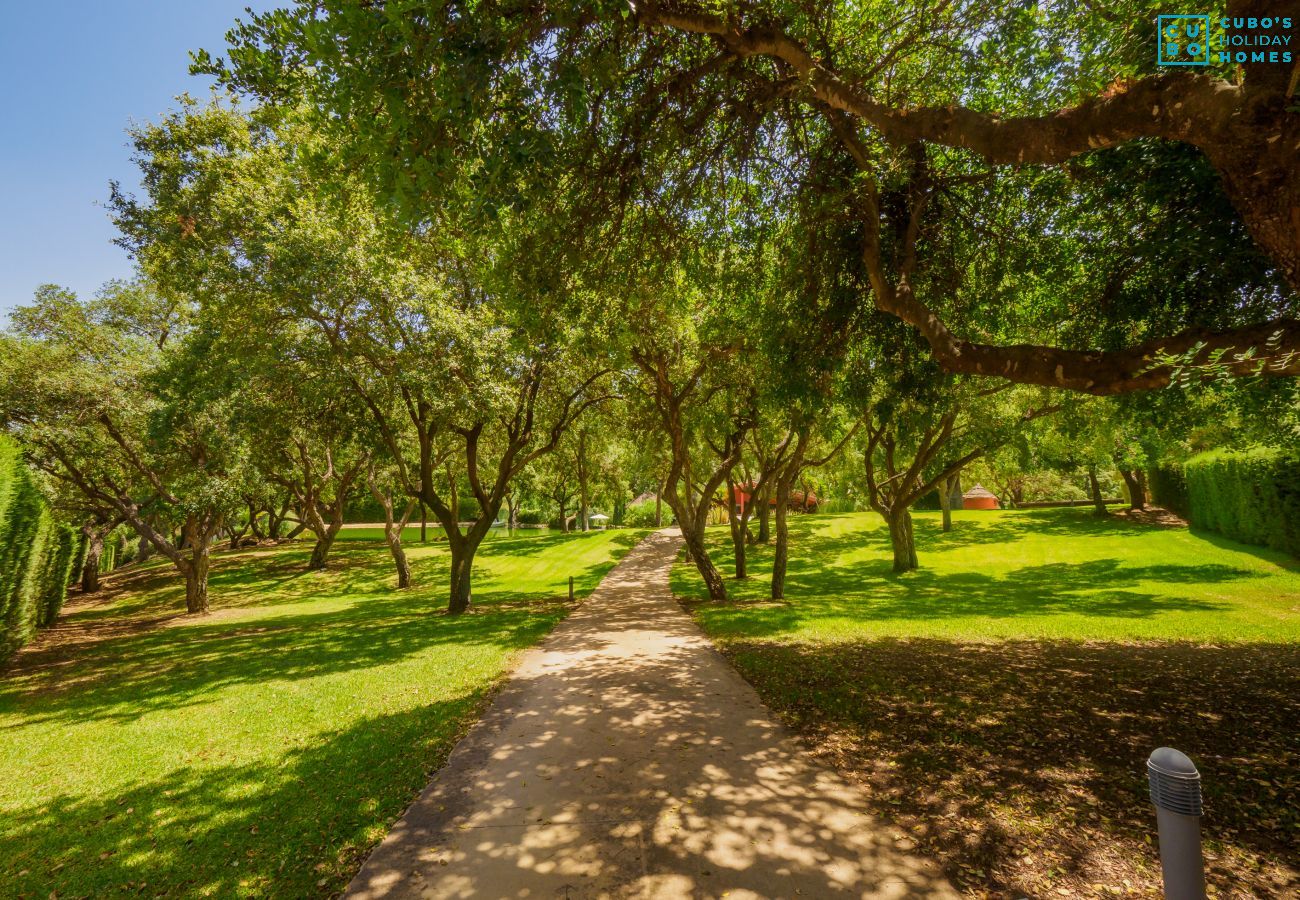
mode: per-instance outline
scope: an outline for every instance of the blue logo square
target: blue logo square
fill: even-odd
[[[1178,14],[1174,15],[1159,15],[1157,22],[1159,39],[1158,46],[1157,64],[1164,66],[1209,66],[1210,18],[1209,14]]]

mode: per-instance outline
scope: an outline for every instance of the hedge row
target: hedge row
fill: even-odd
[[[1193,458],[1182,465],[1180,471],[1166,467],[1156,471],[1160,482],[1154,486],[1157,502],[1188,517],[1193,526],[1214,531],[1240,542],[1273,548],[1300,557],[1300,451],[1268,448],[1246,451],[1212,451]]]
[[[1148,481],[1153,501],[1158,505],[1170,510],[1185,518],[1190,518],[1190,505],[1187,487],[1187,480],[1182,463],[1163,463],[1150,471]]]
[[[63,604],[79,543],[77,531],[55,521],[35,482],[12,441],[0,437],[0,661],[4,660],[29,640],[37,627],[53,624]]]

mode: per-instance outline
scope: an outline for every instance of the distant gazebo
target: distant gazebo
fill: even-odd
[[[963,509],[970,510],[992,510],[1000,508],[997,496],[978,483],[963,494]]]

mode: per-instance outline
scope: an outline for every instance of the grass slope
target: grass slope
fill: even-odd
[[[567,577],[574,575],[578,592],[586,595],[640,534],[624,531],[565,537],[541,534],[495,540],[482,550],[476,568],[475,609],[460,618],[442,614],[448,560],[439,546],[409,547],[417,588],[394,592],[390,558],[384,545],[353,542],[338,546],[327,572],[305,573],[309,545],[218,556],[212,579],[213,615],[200,619],[183,616],[183,589],[169,569],[159,566],[113,576],[107,594],[74,603],[59,624],[15,660],[0,683],[0,878],[5,896],[111,896],[129,893],[176,896],[315,896],[337,892],[474,719],[516,652],[538,641],[566,612]]]
[[[892,825],[896,841],[942,860],[950,876],[970,897],[1162,896],[1144,763],[1155,746],[1173,745],[1191,754],[1203,774],[1207,812],[1204,822],[1212,897],[1296,896],[1300,888],[1300,563],[1198,532],[1095,520],[1087,509],[958,514],[955,532],[943,536],[935,513],[916,517],[921,572],[891,575],[887,536],[872,515],[812,516],[795,518],[787,604],[766,601],[766,578],[730,584],[735,601],[720,605],[692,602],[697,619],[758,691],[814,752],[864,785],[876,813]],[[690,599],[704,596],[693,570],[682,564],[673,571],[676,591]],[[729,558],[729,537],[723,532],[711,536],[719,562]],[[761,574],[771,550],[759,547],[750,570]]]

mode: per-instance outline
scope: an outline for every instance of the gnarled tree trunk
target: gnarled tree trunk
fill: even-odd
[[[747,530],[746,523],[747,517],[738,513],[736,509],[738,497],[738,485],[729,478],[728,485],[729,507],[727,511],[728,515],[728,523],[733,546],[734,578],[739,580],[747,578],[746,540]]]
[[[893,555],[893,572],[902,573],[914,570],[920,567],[916,551],[912,519],[909,507],[904,506],[890,510],[887,521]]]
[[[1108,511],[1104,502],[1098,477],[1096,465],[1090,464],[1087,469],[1091,498],[1093,502],[1095,515],[1100,516],[1106,516]]]
[[[103,525],[88,523],[82,526],[82,532],[86,543],[86,547],[81,574],[81,591],[86,594],[98,592],[100,588],[100,569],[104,548],[104,544],[106,531]]]
[[[1139,511],[1146,508],[1146,492],[1145,473],[1140,469],[1133,470],[1127,469],[1119,469],[1129,491],[1130,505],[1130,510]]]

